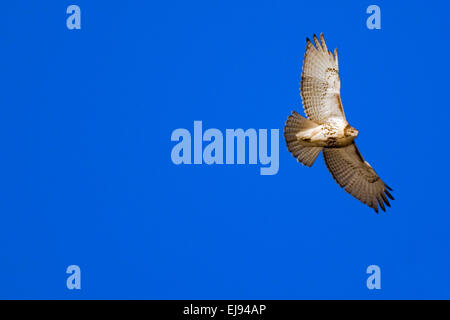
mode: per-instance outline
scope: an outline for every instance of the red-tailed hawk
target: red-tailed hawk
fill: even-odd
[[[390,193],[392,189],[384,183],[369,164],[364,159],[357,148],[354,139],[358,136],[358,131],[347,123],[340,96],[340,81],[337,49],[334,50],[334,55],[328,50],[322,33],[319,41],[315,35],[313,36],[315,47],[308,38],[304,59],[301,80],[301,94],[305,113],[309,119],[303,117],[295,111],[288,117],[284,130],[284,136],[289,150],[297,160],[308,167],[312,165],[322,150],[326,165],[337,183],[349,193],[378,212],[378,205],[385,212],[385,205],[391,206],[387,198],[394,199]]]

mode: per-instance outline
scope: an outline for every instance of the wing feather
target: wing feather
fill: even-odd
[[[377,212],[379,207],[385,212],[386,206],[391,207],[387,197],[394,199],[388,190],[389,188],[380,178],[373,169],[363,158],[357,148],[355,142],[344,148],[324,148],[323,153],[326,165],[336,182],[349,193],[359,200],[366,204]]]
[[[321,43],[323,50],[324,51],[330,53],[332,52],[329,52],[326,44],[324,38],[323,33],[321,33],[320,36]]]
[[[313,35],[313,39],[316,47],[318,51],[323,51],[320,43],[318,39],[314,33]]]
[[[345,117],[340,96],[340,83],[338,61],[336,49],[334,57],[327,47],[322,33],[319,40],[314,34],[313,38],[316,48],[308,38],[307,43],[302,72],[301,85],[300,87],[303,104],[306,115],[311,119],[319,123],[325,123],[331,118],[337,118],[345,120]]]

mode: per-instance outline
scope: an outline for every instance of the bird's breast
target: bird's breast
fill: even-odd
[[[347,136],[343,136],[341,137],[328,137],[326,140],[326,147],[335,148],[345,147],[349,145],[353,142],[354,138],[355,137]]]

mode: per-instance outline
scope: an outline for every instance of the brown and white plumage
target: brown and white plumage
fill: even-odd
[[[349,125],[346,119],[340,96],[340,87],[339,68],[337,51],[335,48],[334,55],[328,49],[322,33],[319,40],[314,34],[313,39],[315,45],[308,39],[305,53],[300,87],[304,110],[308,120],[295,111],[289,116],[284,129],[284,136],[289,150],[298,161],[307,166],[311,167],[322,150],[326,165],[336,182],[349,193],[378,212],[379,206],[385,212],[385,206],[391,206],[387,198],[394,199],[390,193],[393,190],[384,183],[369,164],[364,160],[356,146],[353,140],[358,136],[358,131]]]
[[[361,201],[374,209],[378,214],[378,204],[384,212],[385,210],[385,204],[390,207],[390,204],[387,198],[394,199],[390,193],[391,188],[384,183],[369,164],[362,157],[354,142],[346,147],[338,148],[324,148],[323,153],[326,165],[336,182],[348,192]]]
[[[345,117],[340,96],[340,83],[337,50],[335,50],[335,57],[327,48],[323,35],[321,33],[321,44],[315,35],[313,37],[316,47],[316,49],[308,38],[304,60],[301,81],[301,94],[303,102],[304,110],[309,119],[313,120],[318,123],[325,123],[331,118],[340,119],[345,121]]]

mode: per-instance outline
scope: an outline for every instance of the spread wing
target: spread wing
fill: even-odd
[[[324,148],[323,153],[326,164],[333,177],[341,187],[344,187],[346,191],[373,209],[378,213],[378,204],[385,212],[385,204],[390,207],[390,204],[387,198],[394,199],[388,190],[393,190],[384,183],[368,163],[364,160],[354,142],[348,146],[343,148]]]
[[[334,57],[327,47],[322,33],[320,34],[321,44],[315,35],[313,37],[316,47],[311,42],[308,38],[304,60],[300,86],[305,114],[311,119],[319,123],[325,123],[330,118],[339,118],[345,120],[345,117],[340,96],[340,84],[337,49],[334,52]]]

